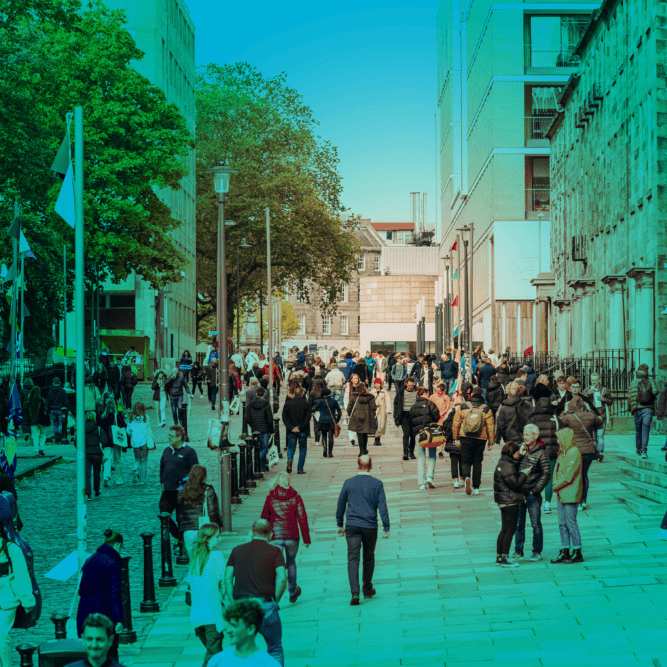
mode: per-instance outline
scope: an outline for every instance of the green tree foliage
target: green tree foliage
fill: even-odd
[[[232,65],[210,65],[199,71],[197,79],[197,261],[198,321],[203,320],[216,310],[216,279],[217,197],[213,190],[213,177],[205,172],[223,158],[241,171],[231,178],[230,192],[225,205],[225,219],[237,221],[237,226],[227,229],[227,270],[229,327],[233,322],[236,299],[236,255],[238,245],[245,241],[253,246],[239,252],[241,299],[254,300],[261,286],[266,287],[266,207],[271,213],[271,254],[272,282],[275,288],[284,292],[309,283],[319,287],[316,306],[324,312],[334,312],[340,284],[348,281],[355,266],[360,245],[352,232],[356,223],[340,222],[336,213],[344,210],[340,200],[342,185],[337,169],[337,150],[315,133],[317,122],[297,91],[286,86],[284,74],[269,79],[245,62]]]
[[[97,261],[100,279],[123,280],[133,271],[157,288],[178,278],[187,260],[173,242],[169,234],[181,224],[155,194],[162,187],[180,188],[180,181],[187,173],[186,158],[195,141],[176,105],[167,102],[164,93],[130,65],[143,57],[125,26],[124,12],[108,10],[100,0],[93,0],[84,10],[79,0],[0,0],[0,144],[4,156],[0,164],[0,217],[9,224],[15,198],[23,204],[25,234],[31,244],[44,280],[27,279],[31,287],[42,289],[29,308],[33,317],[26,325],[26,348],[41,354],[53,344],[48,340],[62,297],[61,255],[63,242],[74,247],[74,231],[53,210],[61,186],[60,179],[49,170],[65,133],[65,115],[77,105],[84,108],[84,192],[86,280],[92,279],[92,261]],[[11,264],[11,243],[8,235],[0,245],[1,260]],[[8,310],[0,301],[0,317],[8,321]],[[70,128],[72,143],[75,139],[73,121]],[[33,327],[38,321],[46,325],[37,330]]]

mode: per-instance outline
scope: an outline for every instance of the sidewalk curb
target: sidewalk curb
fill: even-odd
[[[34,467],[27,470],[19,473],[15,475],[14,482],[29,478],[35,475],[38,471],[45,470],[51,467],[64,459],[62,455],[58,455],[50,458],[45,458],[43,463],[39,464]]]

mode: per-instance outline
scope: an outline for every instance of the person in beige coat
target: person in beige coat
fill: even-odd
[[[376,378],[374,381],[374,389],[370,392],[375,398],[377,409],[376,417],[377,419],[377,426],[374,443],[375,446],[381,446],[381,437],[385,434],[387,421],[387,415],[392,413],[392,402],[390,398],[389,393],[384,387],[382,379]]]

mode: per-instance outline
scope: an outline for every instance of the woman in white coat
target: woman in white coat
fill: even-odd
[[[382,379],[376,378],[374,381],[374,387],[371,392],[375,397],[377,409],[376,417],[377,421],[377,427],[374,442],[374,446],[381,446],[381,437],[385,434],[387,421],[387,415],[392,413],[393,408],[393,404],[389,396],[389,393],[384,387]]]

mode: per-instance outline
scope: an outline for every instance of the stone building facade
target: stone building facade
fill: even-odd
[[[667,19],[666,0],[605,0],[590,22],[575,51],[581,58],[581,68],[569,81],[559,101],[561,109],[547,133],[551,143],[551,253],[555,284],[553,333],[560,355],[580,357],[598,350],[618,350],[633,353],[635,362],[646,362],[653,371],[667,371],[667,211],[662,203],[667,181],[667,162],[663,158],[667,141],[667,84],[665,26]]]

